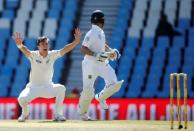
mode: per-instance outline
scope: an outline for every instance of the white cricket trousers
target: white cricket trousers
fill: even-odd
[[[103,62],[99,62],[94,60],[86,59],[85,58],[82,62],[82,66],[83,84],[83,89],[80,96],[78,112],[81,114],[87,113],[88,108],[91,101],[94,97],[95,92],[94,87],[94,83],[95,81],[98,76],[102,77],[105,81],[106,86],[110,85],[117,82],[117,78],[114,69],[108,64]]]
[[[53,83],[46,85],[39,85],[27,84],[26,88],[21,92],[18,98],[18,101],[20,105],[22,108],[22,114],[26,116],[29,114],[29,111],[27,106],[29,102],[30,102],[34,99],[39,97],[46,98],[56,98],[56,102],[54,115],[63,115],[63,102],[65,95],[65,86],[64,86],[60,84],[51,84]]]

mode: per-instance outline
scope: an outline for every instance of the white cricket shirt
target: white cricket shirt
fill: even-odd
[[[39,54],[39,51],[31,51],[31,56],[27,58],[30,60],[31,65],[31,69],[30,74],[29,83],[37,85],[48,84],[52,83],[52,79],[54,71],[53,67],[54,65],[55,60],[61,56],[59,50],[51,50],[53,51],[49,51],[47,57],[44,57]]]
[[[92,51],[96,53],[105,52],[105,35],[103,30],[99,27],[95,25],[92,25],[92,28],[87,32],[83,41],[82,45],[87,47]],[[96,58],[92,56],[87,55],[86,54],[84,59],[91,59],[96,60]]]

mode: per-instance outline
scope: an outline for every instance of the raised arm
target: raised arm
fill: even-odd
[[[23,54],[25,54],[26,57],[30,57],[31,54],[29,49],[25,46],[23,44],[23,38],[22,38],[20,33],[19,32],[15,32],[12,37],[15,41],[17,47],[21,50]]]
[[[76,28],[75,30],[74,37],[75,37],[74,41],[70,43],[65,46],[63,46],[65,47],[60,50],[61,57],[62,56],[70,51],[80,43],[81,32],[79,28]]]

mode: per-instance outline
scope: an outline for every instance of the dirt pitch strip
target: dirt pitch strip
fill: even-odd
[[[28,120],[24,123],[19,123],[15,120],[0,120],[0,131],[174,131],[178,131],[177,126],[177,122],[175,122],[175,128],[172,130],[170,128],[170,122],[168,121],[132,121],[126,120],[120,121],[116,120],[112,121],[86,121],[72,120],[68,120],[65,122],[60,122],[56,123],[49,120]],[[180,130],[190,131],[194,131],[194,122],[189,122],[188,124],[188,128],[187,130],[183,129]]]

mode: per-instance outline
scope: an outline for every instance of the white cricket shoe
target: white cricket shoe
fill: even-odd
[[[107,106],[106,100],[100,101],[99,98],[99,94],[97,94],[96,93],[95,98],[99,103],[102,109],[107,110],[108,108],[108,104]]]
[[[61,122],[66,121],[66,118],[64,116],[60,115],[55,115],[55,116],[53,121],[57,122]]]
[[[85,121],[89,121],[92,120],[87,114],[87,113],[80,115],[81,119],[81,120]]]
[[[26,116],[24,114],[20,114],[22,115],[18,118],[18,122],[26,122],[24,121],[28,118],[29,114]]]

